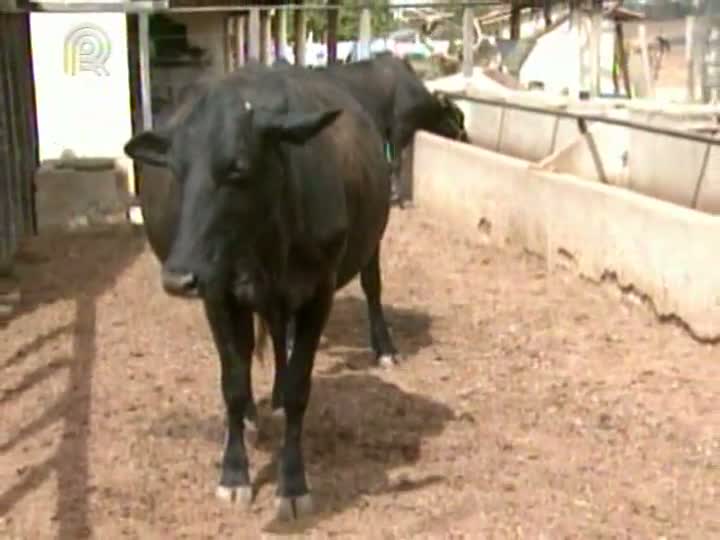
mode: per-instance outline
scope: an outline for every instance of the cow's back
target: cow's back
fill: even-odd
[[[396,80],[393,67],[385,62],[379,62],[375,60],[365,60],[342,65],[330,65],[324,71],[337,83],[346,89],[362,106],[371,117],[382,134],[386,135],[392,121]]]

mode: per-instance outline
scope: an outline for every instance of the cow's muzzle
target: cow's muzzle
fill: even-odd
[[[196,276],[190,272],[180,272],[165,270],[162,273],[162,284],[164,289],[168,294],[185,297],[198,295],[198,281]]]

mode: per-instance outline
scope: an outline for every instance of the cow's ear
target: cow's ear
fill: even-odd
[[[124,152],[134,160],[161,167],[167,166],[167,155],[170,145],[170,139],[169,134],[164,131],[154,130],[146,130],[132,137],[124,146]]]
[[[295,144],[302,144],[314,136],[324,128],[330,125],[341,113],[342,109],[330,109],[325,111],[308,113],[294,112],[285,112],[281,113],[262,110],[256,110],[254,114],[254,124],[266,136],[275,137],[283,141]]]

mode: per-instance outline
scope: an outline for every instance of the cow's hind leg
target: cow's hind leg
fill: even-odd
[[[361,273],[361,285],[367,301],[370,332],[370,341],[378,362],[381,366],[388,367],[394,365],[397,361],[396,357],[397,351],[390,335],[384,315],[381,299],[382,286],[381,279],[379,245],[377,250]]]
[[[282,520],[293,520],[312,513],[312,499],[308,488],[302,452],[302,431],[305,412],[309,401],[314,360],[322,332],[327,321],[332,303],[334,287],[331,283],[319,290],[315,297],[300,308],[295,317],[296,332],[292,356],[288,362],[283,389],[283,399],[286,423],[284,443],[279,456],[279,463],[277,494],[278,499],[277,517]]]
[[[294,326],[292,317],[288,323],[286,316],[279,316],[275,321],[271,327],[271,332],[275,362],[275,371],[271,396],[271,407],[273,416],[282,416],[283,412],[283,391],[287,369],[287,360],[291,353],[291,344],[294,334]]]
[[[254,339],[252,313],[237,306],[231,296],[204,298],[204,307],[221,363],[221,386],[227,414],[227,428],[221,475],[216,494],[219,498],[246,505],[252,501],[252,491],[249,474],[249,466],[244,439],[244,432],[248,409],[252,402],[251,379],[251,356],[253,351]]]

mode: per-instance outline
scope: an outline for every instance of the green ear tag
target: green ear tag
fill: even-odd
[[[388,142],[387,141],[384,145],[385,154],[386,158],[388,161],[392,161],[393,154],[392,149],[392,145]]]

